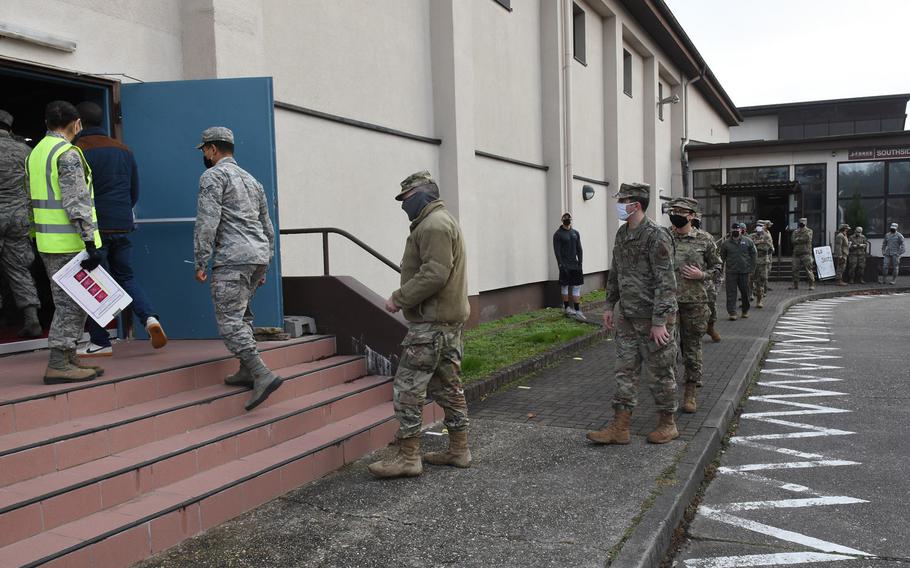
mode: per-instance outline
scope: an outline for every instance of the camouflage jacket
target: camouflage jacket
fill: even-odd
[[[677,283],[677,302],[681,304],[686,303],[704,303],[709,301],[707,287],[713,286],[718,273],[722,270],[723,265],[712,236],[697,229],[692,228],[687,234],[682,234],[676,231],[671,231],[674,239],[675,249],[674,261]],[[682,267],[691,265],[700,269],[705,274],[701,280],[694,280],[686,278],[681,272]]]
[[[628,223],[621,226],[616,234],[611,266],[608,276],[606,306],[606,311],[615,311],[617,304],[624,317],[650,319],[653,326],[660,326],[674,320],[678,309],[676,296],[677,286],[673,262],[673,238],[665,227],[659,226],[646,217],[638,227],[630,228]]]
[[[882,255],[903,255],[905,251],[904,238],[900,232],[891,233],[889,232],[885,234],[882,244]]]
[[[868,240],[865,235],[853,233],[849,240],[849,254],[855,256],[866,256]]]
[[[403,309],[405,318],[414,323],[440,322],[445,323],[462,323],[468,319],[470,312],[467,290],[466,254],[463,236],[458,223],[447,210],[443,201],[438,199],[427,204],[411,225],[401,264],[401,287],[391,295],[395,304]]]
[[[793,254],[799,256],[812,254],[813,242],[813,231],[807,227],[798,228],[791,233],[791,242],[793,249]]]
[[[847,236],[842,232],[838,232],[835,237],[833,252],[833,256],[836,258],[845,258],[848,256],[849,246],[849,242]]]
[[[735,240],[728,238],[724,240],[720,247],[720,255],[725,264],[725,273],[752,273],[755,269],[757,254],[755,244],[747,237],[741,237]]]
[[[752,240],[755,245],[757,254],[756,261],[756,265],[764,265],[771,262],[774,252],[774,247],[773,240],[770,234],[766,232],[759,233],[757,232],[753,232],[748,235],[748,238]]]
[[[213,266],[248,264],[268,265],[274,252],[274,232],[263,187],[253,176],[238,166],[235,158],[228,157],[222,159],[214,166],[205,171],[201,176],[194,235],[195,268],[203,271],[213,256]]]
[[[25,160],[31,150],[28,146],[12,138],[9,132],[0,129],[0,215],[11,216],[15,211],[27,211],[29,201],[25,181]]]

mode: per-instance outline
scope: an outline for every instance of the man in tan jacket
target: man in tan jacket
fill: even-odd
[[[403,348],[393,387],[394,408],[400,427],[396,435],[398,445],[396,455],[369,465],[369,471],[377,477],[384,478],[419,476],[422,472],[420,447],[423,406],[428,392],[445,411],[444,423],[449,433],[448,451],[430,453],[423,457],[428,463],[466,468],[472,463],[467,440],[467,406],[459,375],[463,349],[462,328],[470,313],[467,292],[465,245],[460,227],[439,198],[438,186],[426,170],[411,175],[401,183],[401,190],[396,197],[412,222],[401,265],[401,287],[386,301],[386,308],[391,314],[403,309],[410,328],[402,343]]]

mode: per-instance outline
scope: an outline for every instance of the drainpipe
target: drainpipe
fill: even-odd
[[[572,6],[571,0],[563,0],[562,5],[563,31],[563,77],[564,129],[564,165],[565,191],[564,195],[565,211],[572,213],[573,206],[572,193],[573,172],[572,165],[572,138],[571,85],[572,47],[570,39],[572,32],[571,24],[573,20],[568,16],[571,14]]]
[[[685,78],[683,80],[683,92],[685,104],[684,111],[684,135],[681,141],[680,151],[681,161],[681,168],[683,188],[683,196],[691,198],[689,186],[689,165],[686,147],[689,141],[688,126],[688,111],[689,107],[688,92],[688,86],[693,84],[703,79],[706,72],[706,65],[701,70],[699,76],[692,80],[687,82]]]

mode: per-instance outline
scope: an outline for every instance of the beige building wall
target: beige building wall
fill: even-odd
[[[689,140],[707,143],[723,143],[730,142],[730,128],[709,104],[699,90],[695,86],[688,88],[687,93],[689,100]]]
[[[754,140],[778,140],[778,115],[769,115],[767,116],[752,116],[745,118],[743,122],[738,126],[730,127],[730,142]]]

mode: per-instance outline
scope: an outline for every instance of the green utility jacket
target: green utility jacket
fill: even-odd
[[[401,264],[401,287],[391,295],[395,304],[403,309],[405,318],[414,323],[434,322],[447,323],[463,323],[468,319],[470,312],[467,291],[466,256],[463,236],[458,223],[447,210],[443,201],[437,200],[428,204],[411,224],[411,233],[407,240]]]
[[[752,240],[746,236],[742,236],[737,239],[726,238],[720,246],[720,255],[725,264],[725,272],[729,274],[732,273],[750,273],[754,272],[755,268],[757,253],[756,247]]]

